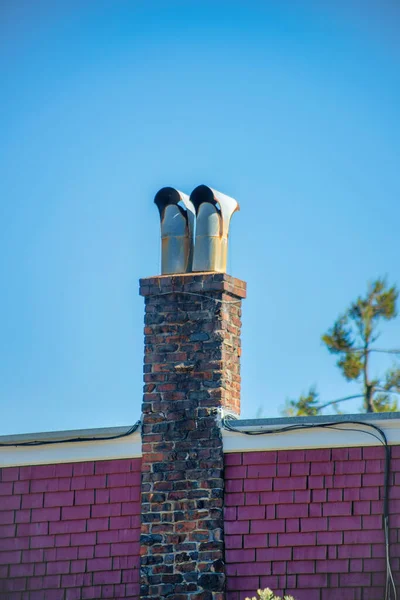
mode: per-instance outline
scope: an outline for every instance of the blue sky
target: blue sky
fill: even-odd
[[[344,381],[335,367],[335,360],[321,345],[320,336],[352,299],[365,290],[367,281],[381,275],[400,285],[399,249],[400,69],[399,6],[394,0],[333,2],[231,1],[38,1],[3,0],[0,9],[0,79],[2,83],[0,122],[0,279],[0,374],[1,434],[131,424],[139,418],[142,391],[143,299],[138,296],[138,278],[159,273],[159,223],[152,197],[161,186],[172,185],[188,193],[202,182],[238,199],[242,210],[233,219],[228,272],[248,282],[248,296],[243,309],[242,416],[253,417],[262,406],[262,416],[277,416],[287,397],[295,397],[315,383],[324,401],[352,393],[356,388]],[[400,319],[384,327],[380,345],[399,347]],[[349,412],[358,409],[359,401],[342,406]],[[385,364],[383,356],[373,365],[377,371]]]

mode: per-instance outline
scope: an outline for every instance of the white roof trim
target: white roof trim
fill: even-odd
[[[67,440],[79,438],[110,437],[123,434],[128,431],[130,427],[116,427],[110,428],[93,429],[4,436],[0,436],[0,444],[11,444],[6,447],[0,447],[0,467],[4,467],[64,463],[141,457],[141,435],[139,430],[127,436],[115,439],[105,440],[68,442]],[[12,446],[13,443],[25,443],[35,441],[41,442],[56,441],[60,443],[26,446]]]
[[[379,441],[373,437],[361,432],[367,429],[361,425],[355,425],[346,421],[357,420],[376,425],[383,430],[390,444],[400,445],[400,415],[392,413],[377,415],[352,415],[279,419],[240,420],[231,422],[235,427],[250,430],[271,430],[293,424],[315,424],[334,421],[338,429],[315,428],[274,434],[251,436],[226,430],[222,430],[224,453],[240,452],[343,447],[370,446],[379,445]],[[67,441],[78,438],[94,438],[111,437],[125,434],[131,427],[118,427],[24,434],[0,436],[0,444],[10,444],[6,447],[0,447],[0,467],[52,464],[141,457],[141,436],[140,429],[127,436],[108,440],[97,439],[93,441],[82,440],[75,442]],[[12,444],[36,442],[56,441],[60,443],[26,446],[16,446]]]
[[[238,452],[283,450],[367,446],[381,445],[378,440],[365,432],[375,433],[373,429],[337,420],[334,429],[318,428],[299,430],[299,429],[282,433],[263,435],[250,435],[224,430],[223,435],[224,453]],[[363,422],[377,425],[385,434],[389,444],[400,444],[400,418],[382,419],[376,416],[367,419],[363,418]],[[244,421],[231,422],[233,426],[248,430],[272,430],[281,428],[283,423],[265,425],[257,424],[255,420],[252,425],[243,425]],[[331,422],[330,417],[325,417],[323,422]],[[304,423],[312,423],[312,419],[304,419]],[[289,426],[290,422],[285,422],[283,426]],[[356,421],[357,415],[353,415]]]

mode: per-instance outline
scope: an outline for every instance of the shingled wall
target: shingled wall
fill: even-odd
[[[71,600],[112,598],[137,599],[139,595],[140,480],[141,476],[141,458],[14,467],[0,469],[0,598],[4,600]]]
[[[225,591],[217,592],[228,600],[243,600],[254,595],[257,588],[268,586],[280,593],[292,593],[297,600],[383,600],[385,578],[385,551],[382,525],[384,452],[381,446],[310,449],[242,451],[225,453],[224,535],[217,522],[215,529],[204,528],[201,539],[207,544],[217,530],[223,541],[221,566],[226,577]],[[139,599],[140,523],[149,521],[141,506],[141,458],[2,468],[0,475],[0,599],[5,600]],[[389,499],[392,565],[396,582],[400,586],[400,445],[392,445]],[[184,550],[178,534],[166,549],[161,543],[151,547],[155,565],[167,566],[173,555],[185,573]],[[198,537],[199,522],[194,522],[189,513],[180,515],[176,525],[190,543]],[[172,582],[166,593],[161,592],[159,598],[169,598],[177,588]],[[148,543],[143,539],[142,554],[148,556]],[[190,591],[178,593],[182,599],[190,598]],[[261,436],[259,446],[267,446],[267,439]]]
[[[241,600],[248,596],[253,597],[257,588],[269,587],[280,594],[293,594],[297,600],[382,600],[384,596],[385,572],[385,550],[382,517],[383,505],[384,449],[380,447],[368,447],[232,453],[225,456],[225,538],[227,581],[227,600]],[[392,453],[389,499],[392,565],[396,582],[400,585],[400,446],[392,446]]]

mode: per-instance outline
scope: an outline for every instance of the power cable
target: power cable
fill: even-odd
[[[141,420],[139,420],[125,432],[119,434],[108,436],[77,437],[73,438],[64,439],[48,440],[36,440],[21,442],[0,443],[0,447],[21,447],[38,446],[56,444],[74,443],[81,442],[102,441],[118,439],[126,437],[130,435],[136,431],[139,427],[141,423]]]

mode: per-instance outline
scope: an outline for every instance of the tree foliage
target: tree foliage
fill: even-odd
[[[287,400],[284,412],[287,416],[314,416],[318,414],[319,410],[319,398],[316,390],[313,386],[309,391],[307,395],[301,395],[298,400]]]
[[[321,404],[315,387],[311,387],[307,395],[303,395],[297,400],[289,400],[286,404],[284,413],[290,416],[315,415],[320,413],[323,408],[332,405],[336,407],[340,402],[357,397],[363,398],[363,409],[367,412],[391,412],[397,410],[397,404],[396,395],[400,394],[400,365],[396,364],[390,368],[379,378],[372,379],[371,374],[371,354],[375,352],[381,352],[389,354],[400,354],[400,351],[374,348],[374,344],[379,336],[378,328],[382,321],[388,321],[394,319],[397,315],[398,290],[394,285],[389,287],[385,279],[380,278],[368,285],[365,296],[357,298],[335,322],[331,328],[322,336],[322,341],[330,353],[337,356],[337,365],[346,380],[359,382],[361,388],[359,394]]]

